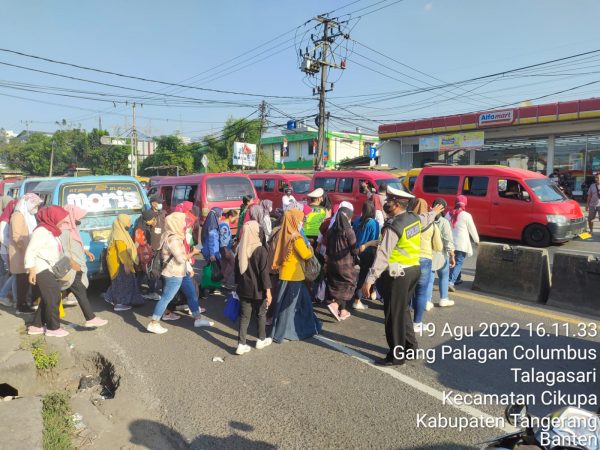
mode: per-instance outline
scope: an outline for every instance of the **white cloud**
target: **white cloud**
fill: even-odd
[[[433,4],[434,3],[431,2],[427,3],[424,7],[425,12],[431,12],[433,8]]]

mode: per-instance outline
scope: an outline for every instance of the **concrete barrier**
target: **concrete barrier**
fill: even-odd
[[[479,291],[526,301],[540,303],[546,303],[549,294],[550,284],[550,268],[547,250],[521,246],[511,246],[506,244],[483,243],[479,245],[475,276],[472,289]]]
[[[554,256],[552,274],[552,286],[548,303],[550,305],[593,314],[600,315],[600,258],[589,255],[565,253],[558,252]]]

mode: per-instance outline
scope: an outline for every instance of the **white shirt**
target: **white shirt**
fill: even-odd
[[[45,270],[48,270],[58,262],[60,258],[60,245],[59,241],[51,232],[44,228],[36,228],[31,235],[29,243],[25,253],[24,265],[26,269],[34,268],[37,275]]]
[[[282,198],[282,205],[284,209],[292,202],[296,202],[296,200],[293,195],[284,195]]]
[[[452,230],[455,251],[459,251],[467,253],[467,256],[472,256],[473,252],[471,241],[471,237],[475,243],[479,244],[479,236],[477,231],[471,214],[465,211],[463,211],[458,215],[456,223]],[[446,214],[446,219],[451,222],[450,215]]]

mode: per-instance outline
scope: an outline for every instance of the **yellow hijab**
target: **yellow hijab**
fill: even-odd
[[[114,241],[120,241],[125,244],[132,260],[136,264],[139,262],[136,247],[127,229],[132,224],[130,216],[123,214],[119,214],[112,227],[112,232],[108,243],[109,247]]]
[[[294,241],[301,236],[300,231],[300,226],[304,218],[304,213],[296,209],[290,209],[284,213],[284,217],[279,236],[275,249],[272,269],[277,270],[281,267],[293,248]]]

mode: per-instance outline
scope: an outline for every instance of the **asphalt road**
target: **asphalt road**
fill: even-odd
[[[320,305],[315,309],[324,326],[322,335],[305,341],[276,344],[240,357],[233,354],[237,341],[237,328],[223,316],[224,296],[212,296],[205,303],[207,314],[216,324],[212,329],[194,329],[191,317],[164,324],[170,331],[164,335],[153,335],[145,331],[154,302],[127,312],[115,313],[94,293],[93,308],[110,321],[108,326],[92,332],[75,331],[67,339],[80,351],[99,351],[112,361],[122,379],[114,400],[106,400],[104,407],[120,425],[111,432],[135,446],[153,449],[178,448],[209,449],[339,448],[416,449],[472,449],[480,441],[499,435],[504,431],[493,426],[470,426],[462,430],[451,426],[428,427],[418,420],[419,415],[448,418],[501,417],[504,407],[495,403],[471,406],[452,405],[443,399],[444,392],[471,394],[534,394],[536,403],[530,407],[535,415],[548,414],[555,406],[541,404],[543,391],[560,391],[587,399],[599,392],[597,383],[559,383],[551,387],[538,383],[516,382],[511,368],[536,369],[543,371],[567,370],[590,371],[598,366],[594,358],[569,361],[534,358],[516,360],[513,352],[516,347],[551,349],[573,348],[600,351],[600,336],[577,337],[578,323],[594,322],[594,317],[579,316],[553,309],[488,298],[470,291],[475,259],[470,257],[465,268],[465,282],[454,297],[457,306],[450,308],[435,308],[426,314],[425,321],[436,327],[419,339],[420,347],[435,355],[435,361],[416,360],[400,368],[378,368],[369,362],[386,352],[382,305],[372,301],[368,310],[356,313],[347,321],[338,323]],[[491,356],[490,348],[506,351],[508,359],[482,362],[467,359],[441,358],[442,352],[450,348],[459,350],[463,347],[481,356]],[[550,249],[551,254],[558,250],[581,250],[594,252],[600,249],[600,237],[597,233],[593,242],[574,242]],[[488,324],[505,324],[510,337],[498,337]],[[67,319],[80,324],[83,319],[77,308],[67,308]],[[569,333],[560,325],[560,336],[547,336],[554,332],[553,323],[569,323]],[[94,448],[105,448],[112,436],[101,436]],[[544,327],[543,337],[530,336],[529,328]],[[473,334],[458,340],[458,332],[469,333]],[[442,333],[447,325],[455,334]],[[224,362],[213,362],[213,357],[221,357]],[[252,322],[249,335],[256,336]]]

